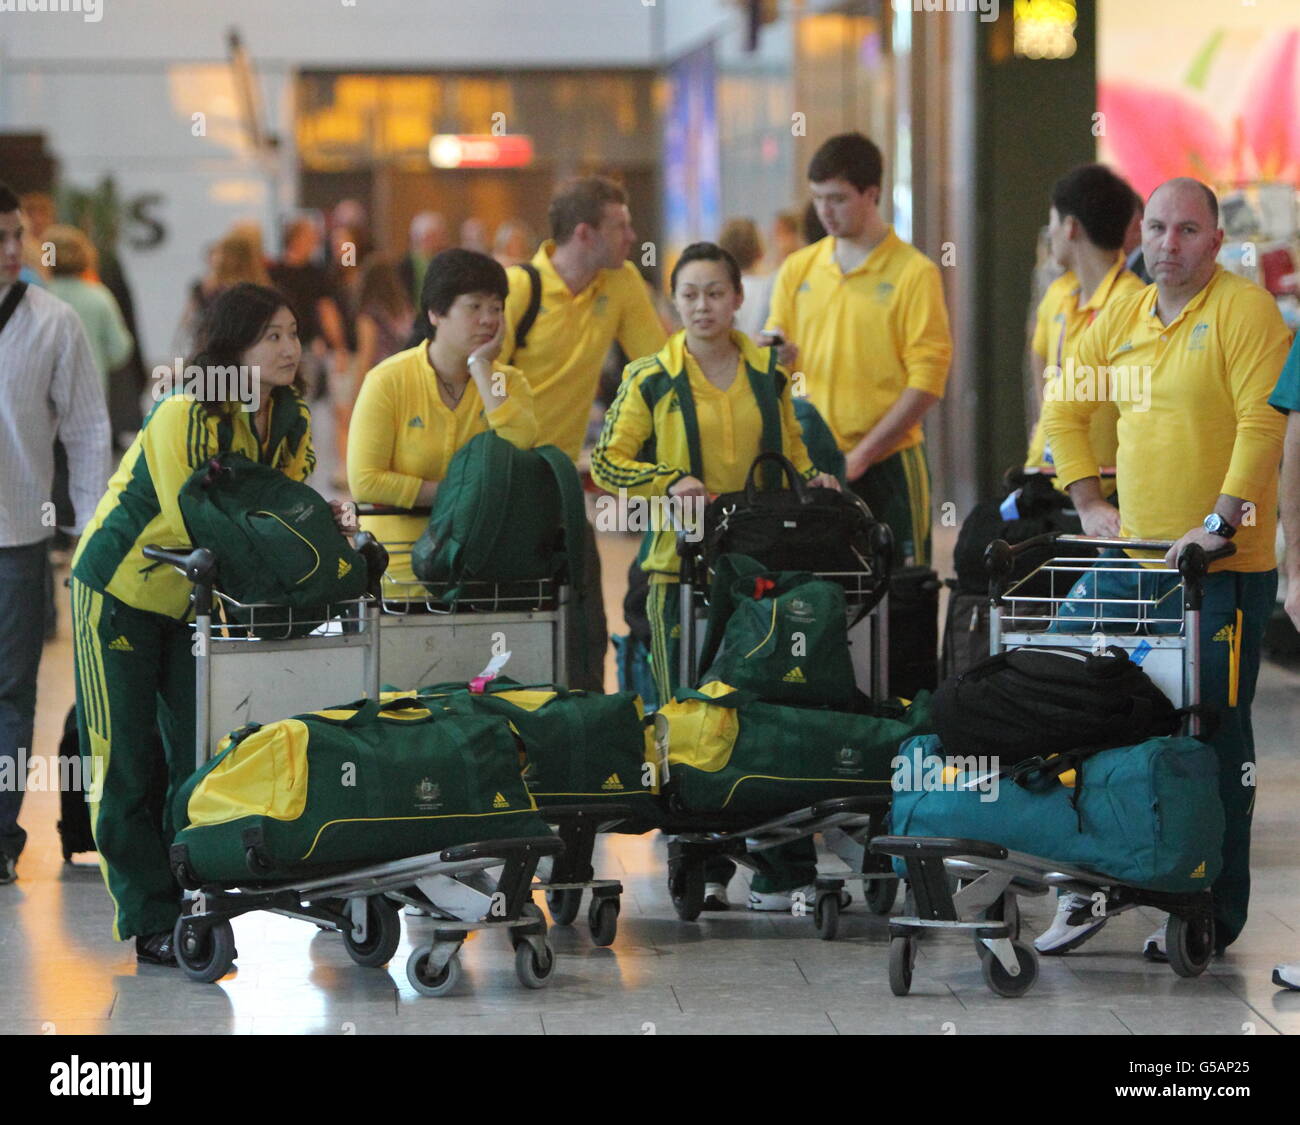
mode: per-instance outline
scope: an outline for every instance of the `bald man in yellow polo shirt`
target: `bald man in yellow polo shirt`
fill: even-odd
[[[939,269],[919,251],[901,240],[879,214],[883,163],[878,147],[859,132],[834,136],[820,147],[808,167],[813,197],[827,237],[787,257],[776,278],[763,343],[778,344],[781,364],[794,372],[796,394],[803,372],[807,397],[827,422],[846,458],[846,480],[895,534],[895,565],[930,565],[930,478],[920,421],[944,394],[953,350]]]
[[[1227,817],[1222,873],[1214,885],[1215,949],[1220,952],[1237,937],[1245,923],[1249,897],[1250,824],[1254,801],[1252,710],[1264,629],[1273,608],[1278,580],[1275,551],[1279,476],[1285,421],[1267,402],[1286,359],[1291,337],[1269,293],[1215,264],[1222,240],[1214,192],[1193,179],[1177,179],[1160,186],[1149,199],[1143,221],[1143,253],[1155,284],[1111,301],[1078,343],[1073,363],[1063,371],[1059,395],[1044,405],[1043,422],[1058,468],[1088,534],[1176,540],[1164,563],[1173,565],[1184,546],[1194,542],[1209,550],[1234,541],[1237,554],[1213,564],[1206,582],[1201,623],[1202,701],[1215,709],[1219,723],[1210,741],[1220,759],[1220,793]],[[1101,497],[1097,455],[1089,441],[1089,423],[1102,398],[1118,406],[1118,511]],[[1144,953],[1153,961],[1165,958],[1164,926],[1145,942]],[[1177,576],[1156,576],[1172,588]]]
[[[625,193],[619,185],[602,177],[590,177],[567,183],[551,202],[549,215],[553,238],[540,247],[529,265],[509,268],[509,291],[505,311],[507,329],[500,360],[520,370],[531,387],[539,433],[536,444],[555,444],[576,462],[580,454],[605,357],[616,340],[630,361],[658,352],[667,338],[642,276],[627,256],[635,240]],[[602,594],[600,558],[588,523],[585,550],[581,629],[569,630],[569,686],[603,692],[603,655],[608,644]]]

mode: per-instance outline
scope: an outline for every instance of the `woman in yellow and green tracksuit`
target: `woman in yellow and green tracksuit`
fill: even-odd
[[[78,727],[82,752],[90,761],[91,824],[105,881],[114,905],[114,934],[119,941],[134,937],[139,961],[173,965],[172,931],[180,911],[180,892],[168,865],[173,795],[195,767],[195,672],[188,582],[171,567],[145,559],[143,545],[184,546],[190,541],[178,505],[178,493],[193,471],[219,452],[230,450],[277,467],[294,480],[305,480],[314,468],[309,412],[298,388],[299,345],[295,316],[280,293],[264,287],[241,283],[220,296],[206,314],[184,384],[156,404],[113,475],[74,556],[71,583]],[[224,373],[207,387],[189,379],[194,367],[207,374],[217,369],[257,369],[257,408],[249,412],[233,399]],[[166,761],[166,792],[159,791],[154,729],[161,731]]]
[[[419,319],[429,337],[419,345],[392,355],[366,374],[353,414],[349,435],[347,470],[351,493],[357,501],[406,508],[430,505],[455,453],[472,438],[490,428],[520,449],[532,448],[538,433],[529,383],[517,369],[496,363],[504,335],[504,302],[509,289],[505,271],[492,257],[466,250],[452,249],[435,256],[425,273]],[[388,578],[395,583],[414,583],[408,548],[426,528],[428,516],[365,516],[361,526],[391,545]]]
[[[763,450],[782,451],[813,484],[839,488],[834,477],[817,473],[810,460],[796,420],[788,382],[771,349],[760,349],[731,325],[743,298],[739,268],[732,255],[711,243],[697,243],[684,250],[671,275],[672,299],[685,326],[656,354],[629,363],[591,459],[592,479],[609,492],[643,500],[666,497],[701,505],[711,495],[743,489],[752,461]],[[679,574],[674,529],[650,524],[638,561],[649,577],[647,611],[652,633],[652,665],[660,700],[669,700],[678,686]],[[765,852],[769,869],[755,876],[749,904],[752,909],[789,910],[794,890],[804,888],[811,903],[816,853],[810,839]],[[707,874],[706,909],[726,909],[725,887],[735,868],[726,858],[713,861]]]

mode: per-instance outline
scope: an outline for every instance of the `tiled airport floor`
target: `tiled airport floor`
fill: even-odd
[[[810,919],[732,911],[687,924],[676,919],[665,886],[665,842],[660,835],[603,838],[597,854],[597,872],[620,879],[625,887],[618,937],[611,949],[593,948],[583,925],[550,930],[559,959],[549,988],[530,992],[518,986],[508,943],[501,934],[476,935],[461,952],[465,971],[459,992],[438,1000],[418,995],[405,980],[404,963],[412,944],[431,938],[432,922],[406,918],[403,945],[387,969],[361,969],[350,961],[337,935],[318,933],[304,923],[269,915],[248,915],[234,922],[240,956],[235,972],[214,986],[192,983],[175,970],[137,966],[130,946],[111,941],[109,901],[94,865],[63,866],[56,836],[57,794],[28,793],[22,819],[31,836],[16,885],[0,887],[0,1031],[213,1034],[232,1032],[409,1033],[922,1033],[1271,1034],[1300,1032],[1300,993],[1278,991],[1268,979],[1276,961],[1300,959],[1300,793],[1294,732],[1300,727],[1300,675],[1266,664],[1255,708],[1260,761],[1251,919],[1242,938],[1198,980],[1181,980],[1166,967],[1144,962],[1138,951],[1155,918],[1142,910],[1118,916],[1086,946],[1065,958],[1042,958],[1037,985],[1022,999],[998,999],[987,990],[970,939],[932,937],[921,944],[910,997],[893,998],[887,983],[887,921],[865,913],[860,901],[844,913],[839,941],[821,942]],[[70,638],[65,604],[58,637],[43,654],[36,746],[52,754],[72,695]],[[611,537],[603,545],[611,623],[621,622],[619,584],[632,547]],[[1051,903],[1022,899],[1029,937],[1047,926]],[[732,902],[745,901],[744,876],[732,883]]]

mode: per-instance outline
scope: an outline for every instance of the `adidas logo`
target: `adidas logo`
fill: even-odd
[[[120,635],[108,645],[110,650],[122,652],[133,652],[133,647],[124,635]]]
[[[352,565],[344,558],[338,559],[337,578],[341,579],[348,575],[352,569]]]
[[[509,803],[500,792],[497,792],[494,797],[493,802],[493,809],[509,808]]]
[[[668,413],[679,412],[681,411],[680,401],[677,397],[673,397],[670,401],[667,411]]]
[[[1213,641],[1231,642],[1232,638],[1232,626],[1224,624],[1212,637]]]
[[[1203,860],[1190,874],[1189,878],[1198,879],[1202,879],[1206,877],[1206,864]]]
[[[618,774],[615,772],[608,777],[602,784],[602,789],[607,790],[622,790],[624,787]]]
[[[782,678],[782,682],[791,683],[807,683],[806,679],[800,667],[796,667],[787,672]]]
[[[425,425],[421,417],[417,415],[412,418],[408,423],[408,428],[425,428]]]

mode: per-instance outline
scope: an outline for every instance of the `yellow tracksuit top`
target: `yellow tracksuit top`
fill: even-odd
[[[504,378],[506,400],[491,413],[486,413],[476,383],[471,379],[454,411],[446,406],[439,394],[435,372],[428,358],[427,343],[393,354],[371,370],[363,381],[349,429],[347,467],[350,492],[357,501],[411,508],[424,480],[443,480],[453,455],[474,436],[491,429],[521,450],[536,445],[537,430],[531,389],[518,370],[496,363],[494,372]],[[387,544],[410,544],[420,536],[428,521],[427,516],[385,516],[364,518],[361,525]],[[409,548],[399,546],[390,561],[389,576],[396,581],[413,581],[409,568]]]
[[[665,334],[642,276],[630,260],[615,270],[602,270],[591,284],[574,295],[550,263],[555,243],[547,240],[532,258],[541,280],[541,304],[523,349],[516,349],[514,331],[529,304],[531,282],[522,267],[508,269],[509,293],[505,308],[507,329],[500,360],[521,370],[533,390],[538,430],[536,444],[555,444],[576,462],[580,454],[603,363],[615,339],[629,358],[657,352],[665,343]]]
[[[735,379],[725,392],[710,383],[686,347],[685,331],[679,331],[656,353],[628,364],[618,393],[610,407],[591,462],[592,479],[608,492],[646,499],[665,496],[670,486],[691,472],[691,458],[676,383],[685,375],[696,412],[705,486],[712,495],[743,489],[752,462],[761,450],[762,420],[750,377],[774,379],[779,408],[782,451],[806,479],[816,475],[795,417],[787,373],[774,363],[772,349],[760,348],[741,332],[733,331],[730,337],[740,352]],[[640,558],[643,570],[675,577],[680,573],[673,528],[660,528],[653,522]]]
[[[109,594],[134,608],[182,621],[189,617],[191,584],[170,566],[144,558],[143,545],[185,548],[191,543],[178,503],[179,491],[196,469],[225,449],[277,467],[293,480],[306,481],[315,467],[308,407],[293,387],[274,388],[270,420],[265,441],[253,432],[253,414],[236,408],[223,416],[230,424],[230,443],[223,445],[220,434],[222,416],[211,413],[205,403],[184,394],[173,394],[154,405],[129,449],[125,452],[78,545],[72,564],[73,574],[89,588]]]
[[[1269,292],[1217,266],[1210,280],[1169,325],[1162,324],[1156,310],[1157,288],[1154,284],[1112,300],[1080,339],[1072,364],[1067,364],[1057,398],[1044,402],[1043,423],[1064,485],[1098,474],[1098,459],[1090,444],[1089,426],[1101,398],[1115,401],[1119,409],[1117,471],[1123,536],[1176,540],[1204,520],[1222,492],[1254,503],[1254,526],[1242,525],[1234,539],[1238,553],[1211,568],[1255,573],[1274,569],[1279,471],[1286,420],[1267,401],[1287,356],[1291,337]]]
[[[806,376],[807,396],[829,425],[842,451],[849,452],[895,404],[906,387],[943,396],[953,350],[939,269],[918,250],[899,239],[891,227],[886,236],[856,268],[844,274],[835,261],[833,235],[788,256],[774,283],[767,329],[778,327],[800,350],[797,364]],[[923,442],[920,424],[912,428],[887,455]]]
[[[1142,281],[1125,267],[1124,254],[1117,252],[1116,261],[1086,303],[1079,305],[1080,282],[1071,270],[1051,283],[1038,307],[1032,349],[1049,367],[1063,368],[1068,358],[1073,358],[1080,337],[1111,299],[1143,289]],[[1117,450],[1118,411],[1113,403],[1100,404],[1090,423],[1090,445],[1102,467],[1114,467]],[[1026,459],[1026,467],[1044,469],[1056,467],[1048,446],[1040,412]],[[1103,495],[1111,495],[1115,490],[1115,481],[1102,481]],[[1064,488],[1064,483],[1057,477],[1054,482],[1059,490]]]

